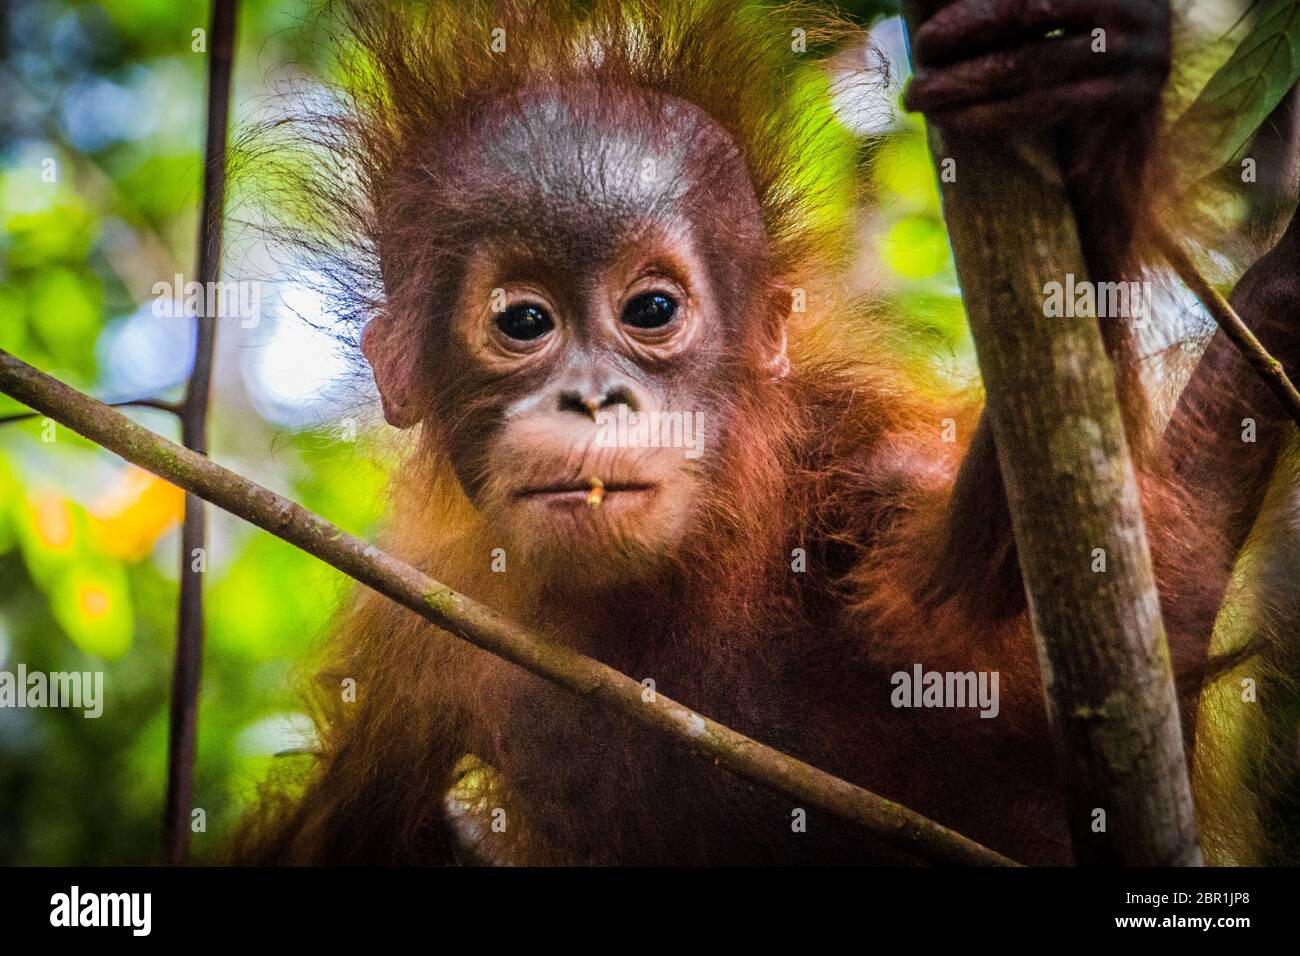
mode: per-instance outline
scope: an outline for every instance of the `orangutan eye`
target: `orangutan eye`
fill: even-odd
[[[554,326],[552,319],[544,309],[532,303],[524,303],[510,307],[496,318],[497,327],[509,338],[520,341],[529,341],[537,339],[549,332]]]
[[[629,326],[640,329],[654,329],[663,327],[671,322],[677,312],[677,304],[673,298],[661,292],[650,292],[635,297],[625,307],[622,316],[622,321]]]

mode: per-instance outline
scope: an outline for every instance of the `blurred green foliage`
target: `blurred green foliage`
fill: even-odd
[[[104,368],[105,341],[111,330],[149,298],[151,283],[193,273],[207,57],[192,50],[195,29],[208,29],[206,5],[142,0],[112,0],[106,3],[23,2],[0,7],[0,90],[8,105],[0,123],[0,347],[97,395],[121,400]],[[104,671],[104,716],[90,720],[76,709],[0,709],[0,863],[128,863],[156,859],[164,790],[169,697],[176,617],[180,493],[59,428],[37,421],[0,426],[0,671]],[[196,854],[204,855],[231,823],[276,750],[291,746],[300,727],[293,681],[347,587],[341,576],[278,540],[213,515],[206,597],[208,628],[195,791],[208,828],[194,837]],[[241,455],[258,459],[243,469],[359,533],[373,534],[382,504],[383,475],[361,443],[341,441],[319,430],[288,431],[227,400],[240,381],[220,378],[214,406],[214,454],[239,466]],[[305,3],[241,2],[235,108],[266,93],[267,73],[281,64],[313,65],[293,30]],[[137,420],[174,437],[178,428],[167,413],[139,409]],[[181,376],[172,375],[160,397],[178,397]],[[187,349],[190,333],[179,320],[172,337]],[[0,417],[20,408],[0,397]]]

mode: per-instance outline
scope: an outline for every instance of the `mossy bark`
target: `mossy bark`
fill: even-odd
[[[1201,859],[1175,692],[1136,478],[1122,420],[1115,378],[1094,314],[1050,318],[1044,306],[1047,283],[1088,279],[1072,210],[1055,163],[1031,144],[963,141],[931,130],[930,144],[940,176],[945,214],[969,323],[975,343],[1042,670],[1076,860],[1080,864],[1198,865]],[[945,3],[913,0],[902,5],[910,29]]]

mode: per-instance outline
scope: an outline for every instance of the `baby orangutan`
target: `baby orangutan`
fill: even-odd
[[[918,392],[882,343],[889,318],[852,306],[839,292],[852,240],[824,172],[839,140],[809,96],[790,31],[806,29],[809,45],[851,38],[852,28],[801,7],[764,11],[730,0],[677,3],[537,3],[385,5],[344,4],[363,70],[319,137],[360,176],[317,183],[339,233],[357,237],[352,288],[387,422],[417,436],[396,484],[386,548],[461,592],[750,736],[900,803],[1024,863],[1068,863],[1072,857],[1034,648],[992,444],[973,407]],[[362,594],[338,635],[320,686],[321,755],[303,794],[273,807],[247,834],[246,859],[294,863],[503,861],[552,864],[911,861],[839,819],[744,783],[660,736],[465,644],[382,598]],[[985,136],[1049,135],[1059,146],[1091,268],[1117,277],[1134,263],[1135,198],[1155,149],[1158,103],[1169,66],[1169,12],[1164,0],[957,1],[921,27],[910,104],[939,125]],[[1289,426],[1283,411],[1231,348],[1216,340],[1186,389],[1163,441],[1140,456],[1150,534],[1182,700],[1196,701],[1218,603]],[[1234,303],[1275,355],[1296,367],[1297,225],[1244,279]],[[997,675],[997,707],[896,707],[894,675],[922,670]],[[603,441],[618,416],[635,416],[664,441]],[[686,454],[663,424],[690,415],[699,453]],[[1259,421],[1259,440],[1244,452],[1236,433],[1245,414]],[[1086,37],[1105,27],[1113,57],[1090,56]],[[1124,164],[1104,165],[1097,128]],[[338,700],[343,678],[356,679],[356,702]],[[473,757],[475,788],[453,788]],[[1102,216],[1093,203],[1114,200],[1126,215]],[[957,420],[957,442],[941,439],[945,419]]]

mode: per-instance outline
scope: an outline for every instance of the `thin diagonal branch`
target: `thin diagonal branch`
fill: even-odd
[[[1234,343],[1251,366],[1283,405],[1296,423],[1300,425],[1300,392],[1288,376],[1281,362],[1270,354],[1221,293],[1210,284],[1197,268],[1179,242],[1166,232],[1161,231],[1155,238],[1162,254],[1182,280],[1197,297],[1229,339]]]
[[[111,402],[105,403],[110,407],[118,408],[133,407],[152,408],[177,414],[181,413],[179,403],[156,399],[137,399]],[[23,412],[4,416],[0,416],[0,425],[12,424],[47,417],[38,413],[32,412]]]
[[[668,734],[672,739],[741,778],[852,821],[890,845],[900,847],[936,863],[964,865],[1014,865],[1007,858],[908,809],[767,746],[692,711],[660,693],[646,702],[641,683],[602,663],[540,637],[290,501],[138,425],[121,414],[0,350],[0,390],[139,466],[298,547],[462,639],[571,692],[596,701],[618,713]]]

